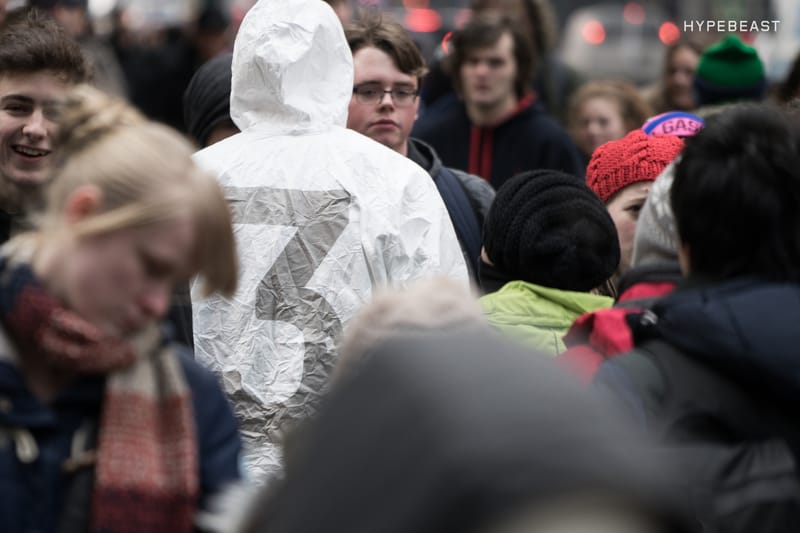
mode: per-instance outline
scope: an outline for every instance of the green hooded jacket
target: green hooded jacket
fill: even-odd
[[[522,281],[513,281],[504,285],[499,291],[485,295],[480,300],[485,314],[490,324],[503,333],[536,349],[546,355],[554,356],[566,350],[562,338],[576,318],[585,313],[612,306],[613,299],[595,294],[554,289]]]

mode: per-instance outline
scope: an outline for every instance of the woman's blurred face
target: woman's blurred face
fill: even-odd
[[[693,84],[694,74],[699,62],[699,55],[691,48],[683,46],[676,49],[671,56],[667,69],[665,81],[665,90],[669,105],[675,110],[693,110],[696,106],[693,94]]]
[[[630,268],[636,225],[641,209],[644,204],[653,181],[643,181],[628,185],[613,195],[606,204],[608,210],[617,230],[621,252],[618,273],[623,273]]]
[[[167,222],[141,227],[129,228],[76,240],[68,251],[62,255],[58,276],[61,294],[69,307],[107,334],[124,337],[135,333],[167,314],[174,285],[191,276],[191,257],[196,236],[191,217],[184,215]]]
[[[620,108],[617,102],[608,97],[596,96],[586,100],[578,111],[576,126],[574,130],[575,142],[585,155],[590,156],[597,147],[609,141],[623,138],[627,132]]]

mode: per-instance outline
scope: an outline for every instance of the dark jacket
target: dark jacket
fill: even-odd
[[[441,195],[454,226],[463,253],[472,278],[477,284],[477,275],[481,244],[481,232],[484,220],[495,195],[494,189],[482,178],[454,169],[444,168],[435,150],[428,144],[418,139],[409,138],[407,156],[429,173]]]
[[[800,519],[800,471],[797,467],[800,447],[800,424],[796,414],[800,393],[800,361],[797,350],[800,345],[800,285],[769,283],[744,278],[714,286],[687,287],[671,294],[631,322],[637,350],[604,363],[596,377],[597,388],[615,397],[622,408],[665,445],[666,453],[673,455],[684,468],[688,497],[708,531],[741,532],[749,531],[772,532],[794,531]]]
[[[539,57],[537,70],[530,87],[539,95],[544,106],[550,114],[557,118],[564,125],[567,121],[568,104],[571,95],[586,81],[584,77],[571,67],[559,59],[558,54],[550,51]],[[425,107],[431,107],[455,95],[451,76],[444,71],[441,60],[433,61],[423,83],[421,98]],[[444,52],[440,48],[436,53],[445,56]]]
[[[530,94],[520,102],[516,111],[502,122],[492,127],[475,127],[470,123],[464,103],[459,101],[436,112],[428,113],[418,120],[412,132],[413,136],[427,142],[436,150],[444,165],[460,169],[484,178],[497,190],[507,179],[520,172],[538,169],[550,169],[559,170],[582,177],[585,172],[578,150],[564,130],[545,111],[542,105]]]
[[[11,533],[56,531],[65,507],[67,487],[71,477],[62,470],[65,459],[70,457],[75,435],[87,422],[97,420],[104,396],[104,379],[96,377],[83,378],[71,385],[48,405],[44,405],[32,395],[19,371],[6,361],[0,364],[0,531]],[[197,434],[201,507],[206,498],[240,477],[239,458],[241,447],[236,422],[231,409],[214,376],[194,362],[185,350],[181,350],[181,362],[191,394]],[[29,462],[23,461],[26,435],[34,437],[37,449]],[[90,502],[90,495],[81,494],[78,501]]]

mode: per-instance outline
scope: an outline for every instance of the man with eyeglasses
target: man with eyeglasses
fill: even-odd
[[[419,88],[426,69],[422,55],[402,26],[372,14],[346,29],[346,37],[354,57],[354,86],[348,112],[347,127],[365,135],[407,157],[427,171],[433,180],[446,206],[473,279],[477,281],[477,272],[483,220],[494,197],[494,190],[485,180],[461,171],[444,167],[434,149],[428,144],[409,136],[419,109]]]

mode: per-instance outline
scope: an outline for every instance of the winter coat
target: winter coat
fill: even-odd
[[[46,406],[32,394],[19,370],[4,357],[0,357],[0,531],[6,533],[55,532],[64,512],[87,513],[91,500],[89,489],[74,500],[87,507],[79,509],[65,503],[72,475],[65,473],[64,462],[73,455],[72,448],[85,436],[87,424],[96,426],[104,398],[105,380],[99,377],[84,377],[70,385]],[[239,469],[241,446],[235,419],[227,400],[214,376],[192,360],[188,352],[176,345],[175,349],[180,351],[180,360],[191,394],[198,450],[201,507],[209,497],[240,477]],[[0,350],[7,356],[7,341],[4,337]]]
[[[740,279],[716,285],[687,287],[665,298],[632,322],[637,350],[604,363],[595,377],[596,387],[615,398],[622,409],[664,446],[661,453],[677,458],[686,482],[685,491],[706,531],[731,533],[753,531],[766,533],[794,531],[800,521],[800,429],[796,406],[800,400],[800,362],[797,351],[800,344],[800,285],[772,283],[751,279]]]
[[[430,144],[436,150],[444,165],[460,169],[484,178],[497,190],[511,177],[521,172],[539,169],[551,169],[563,171],[578,176],[584,176],[585,170],[578,150],[562,127],[544,111],[543,107],[530,95],[522,100],[513,114],[493,127],[478,127],[471,124],[463,101],[455,102],[438,112],[425,115],[415,124],[412,135]]]
[[[481,241],[481,233],[484,221],[495,195],[494,189],[482,178],[457,170],[444,167],[434,149],[426,143],[417,139],[408,138],[408,157],[428,172],[442,196],[451,218],[473,281],[477,284],[478,262],[480,257]]]
[[[328,4],[316,0],[261,0],[247,12],[236,37],[232,65],[231,117],[241,132],[195,154],[196,163],[216,175],[231,203],[240,264],[240,286],[234,297],[202,300],[200,293],[192,292],[196,359],[216,371],[235,405],[245,441],[247,467],[254,476],[280,471],[281,454],[278,442],[287,426],[312,414],[336,359],[335,342],[343,327],[379,286],[403,284],[424,277],[443,275],[467,282],[467,269],[444,203],[427,173],[409,159],[344,126],[352,93],[353,61],[341,24]]]
[[[480,300],[489,323],[502,332],[550,356],[555,356],[565,350],[562,338],[576,318],[587,312],[610,307],[613,302],[612,298],[588,293],[562,290],[540,286],[524,281],[513,281],[504,285],[499,291],[485,295]]]

